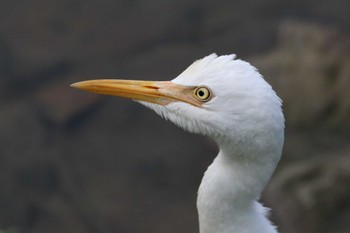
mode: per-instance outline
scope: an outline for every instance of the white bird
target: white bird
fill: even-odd
[[[281,107],[281,101],[276,94],[255,68],[245,61],[235,59],[235,55],[219,56],[212,54],[195,62],[176,78],[170,81],[99,80],[84,81],[72,84],[73,87],[102,94],[114,95],[133,99],[150,108],[160,115],[186,130],[211,137],[218,144],[220,151],[205,173],[198,191],[197,206],[199,218],[200,233],[277,233],[276,227],[271,224],[266,215],[268,211],[258,201],[260,195],[270,178],[281,156],[284,139],[284,118]]]

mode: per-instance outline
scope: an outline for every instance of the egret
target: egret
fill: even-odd
[[[270,178],[281,156],[284,139],[284,118],[281,106],[282,102],[255,67],[244,61],[236,58],[235,54],[220,56],[213,54],[196,61],[177,77],[170,81],[145,81],[105,79],[84,81],[71,84],[76,88],[97,93],[118,96],[132,99],[144,105],[187,131],[211,137],[219,145],[219,153],[205,173],[198,191],[197,204],[200,233],[277,233],[276,227],[271,223],[267,216],[268,210],[259,203],[259,197]]]

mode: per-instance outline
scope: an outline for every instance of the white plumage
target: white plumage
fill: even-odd
[[[125,81],[98,80],[81,82],[73,85],[78,88],[105,94],[110,94],[135,99],[177,125],[191,132],[206,135],[216,141],[220,149],[219,154],[208,168],[199,187],[197,205],[199,217],[200,233],[277,233],[276,229],[269,221],[266,216],[267,211],[258,201],[260,195],[270,178],[280,158],[284,139],[284,119],[281,107],[281,101],[271,87],[253,66],[246,62],[235,59],[235,55],[219,56],[212,54],[194,63],[176,78],[169,82]],[[204,87],[203,91],[208,90],[210,96],[203,101],[203,93],[197,94],[196,89]]]

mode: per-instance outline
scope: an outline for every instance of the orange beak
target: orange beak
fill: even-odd
[[[126,80],[103,79],[99,80],[91,80],[78,82],[71,85],[72,87],[87,91],[93,92],[101,94],[118,96],[131,99],[149,102],[161,105],[166,105],[173,102],[183,102],[199,107],[201,106],[201,102],[197,101],[193,96],[194,87],[183,86],[173,83],[169,81],[148,81]]]

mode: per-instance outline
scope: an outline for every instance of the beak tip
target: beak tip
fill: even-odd
[[[71,87],[78,89],[81,89],[81,82],[76,82],[72,84],[70,84],[70,88]]]

